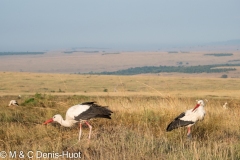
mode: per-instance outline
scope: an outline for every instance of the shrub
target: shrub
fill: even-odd
[[[108,92],[108,89],[104,89],[103,92]]]
[[[229,77],[225,74],[224,74],[220,77],[223,78],[227,78]]]

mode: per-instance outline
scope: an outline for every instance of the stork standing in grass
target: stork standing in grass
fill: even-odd
[[[227,104],[229,103],[225,102],[225,104],[223,106],[224,109],[227,109]]]
[[[10,101],[8,106],[14,105],[15,106],[19,106],[18,102],[16,100],[12,100]]]
[[[186,126],[188,129],[187,136],[190,137],[191,137],[191,126],[193,126],[197,121],[205,119],[204,118],[205,114],[204,105],[204,101],[202,100],[198,100],[196,106],[192,109],[186,111],[182,113],[173,120],[167,127],[166,131],[172,131],[172,130],[177,128]]]
[[[111,119],[111,113],[113,113],[112,111],[95,103],[96,102],[84,102],[84,103],[70,107],[67,111],[66,114],[66,118],[67,119],[63,120],[62,116],[58,114],[53,116],[54,117],[44,122],[44,124],[47,124],[53,122],[57,122],[61,124],[62,126],[66,127],[70,127],[79,122],[80,127],[79,134],[79,142],[81,137],[82,131],[82,123],[86,123],[89,128],[89,135],[88,137],[90,140],[91,136],[92,127],[89,123],[88,120],[92,119],[93,118],[104,118]]]

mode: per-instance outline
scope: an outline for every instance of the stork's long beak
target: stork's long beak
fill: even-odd
[[[200,106],[200,104],[197,104],[192,111],[192,112]]]
[[[53,118],[52,118],[48,120],[43,123],[43,124],[47,124],[53,122]]]

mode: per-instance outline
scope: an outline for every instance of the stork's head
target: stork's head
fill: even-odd
[[[204,101],[202,100],[198,100],[196,105],[192,111],[192,112],[198,108],[200,106],[204,107]]]
[[[43,123],[43,124],[47,124],[53,122],[61,122],[62,120],[62,116],[58,114],[56,115],[55,115],[51,118]]]

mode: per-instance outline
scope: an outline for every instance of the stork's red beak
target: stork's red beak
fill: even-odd
[[[53,122],[53,118],[52,118],[48,120],[43,123],[43,124],[47,124]]]
[[[192,111],[192,112],[200,106],[200,104],[197,104]]]

